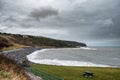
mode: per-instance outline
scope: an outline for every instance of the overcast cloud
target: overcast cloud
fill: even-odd
[[[94,45],[105,45],[105,46],[109,45],[113,45],[120,46],[120,0],[0,0],[0,31],[3,32],[13,33],[28,34],[41,36],[45,36],[59,39],[68,40],[72,40],[82,42],[84,42],[91,46]]]
[[[50,17],[48,16],[58,15],[58,11],[50,7],[43,7],[39,9],[35,9],[30,13],[30,17],[31,17],[39,21],[40,19]]]

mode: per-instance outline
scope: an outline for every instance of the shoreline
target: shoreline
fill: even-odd
[[[61,49],[72,49],[70,48],[48,48],[50,49],[46,48],[48,49],[43,49],[35,51],[30,54],[26,56],[29,61],[35,64],[47,65],[54,66],[65,66],[78,67],[104,67],[108,68],[106,67],[111,68],[120,68],[119,66],[115,66],[100,64],[96,64],[91,62],[77,61],[72,60],[66,61],[68,60],[62,60],[54,59],[52,60],[50,59],[36,60],[33,58],[39,53],[37,52],[42,52],[48,50]],[[82,48],[71,48],[74,49],[84,49]],[[95,49],[89,48],[86,49],[93,50]],[[78,65],[73,64],[75,63]],[[59,64],[60,63],[62,64]],[[64,64],[65,63],[67,64]]]
[[[42,52],[42,51],[49,50],[49,49],[56,49],[56,48],[46,48],[46,49],[42,49],[42,48],[29,47],[29,48],[21,48],[22,49],[12,50],[12,51],[5,51],[5,52],[2,52],[0,54],[3,54],[6,55],[7,57],[14,59],[15,61],[17,61],[17,63],[22,63],[25,60],[27,59],[30,63],[33,63],[33,64],[40,64],[40,63],[36,63],[30,60],[27,57],[29,55],[33,54],[33,53],[36,53],[36,51]],[[74,66],[74,65],[71,65],[71,67],[100,67],[101,69],[102,67],[104,68],[105,67],[107,68],[108,67],[108,68],[120,68],[120,67],[117,66],[109,66],[108,64],[107,66],[102,66],[100,65],[100,66],[82,66],[81,64],[80,66]],[[69,66],[69,65],[52,65],[52,64],[41,64],[41,65],[51,65],[51,66]],[[57,48],[57,49],[61,49],[61,48]],[[66,48],[62,48],[62,49],[66,49]],[[73,48],[73,49],[77,49],[77,48]],[[67,48],[67,49],[70,49],[70,48]],[[34,57],[34,56],[31,56]],[[98,64],[99,65],[99,64]]]

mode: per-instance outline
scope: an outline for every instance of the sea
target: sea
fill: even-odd
[[[42,64],[50,65],[65,66],[82,66],[89,67],[87,66],[92,67],[120,67],[120,47],[105,47],[107,48],[100,47],[92,48],[94,47],[90,48],[86,47],[83,47],[79,48],[58,48],[46,49],[38,50],[34,52],[27,56],[28,60],[35,63]]]

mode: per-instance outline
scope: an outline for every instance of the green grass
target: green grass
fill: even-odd
[[[1,70],[0,71],[0,79],[3,78],[10,78],[10,74]]]
[[[41,77],[43,80],[65,80],[63,78],[53,75],[49,73],[47,73],[43,71],[41,71],[37,69],[29,67],[26,67],[25,69],[30,72],[37,76]]]
[[[53,66],[47,65],[35,64],[30,66],[33,68],[35,68],[39,70],[44,71],[53,75],[54,75],[64,78],[66,80],[120,80],[120,68],[107,68],[93,67],[75,67],[61,66]],[[94,73],[94,77],[90,78],[84,78],[83,75],[84,71],[92,71]]]

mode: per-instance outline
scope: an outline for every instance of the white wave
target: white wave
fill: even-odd
[[[80,49],[85,50],[98,50],[95,48],[83,47],[79,47],[81,48],[53,48],[40,50],[39,52],[42,52],[47,50],[51,51],[52,50],[82,50]]]
[[[28,58],[30,61],[35,63],[42,64],[52,65],[63,66],[85,66],[98,67],[111,67],[107,65],[97,64],[95,64],[91,62],[77,61],[72,61],[64,60],[52,59],[54,60],[46,59],[41,60],[35,59],[34,59],[30,58],[32,59]]]
[[[35,57],[39,56],[37,55],[40,54],[42,52],[52,50],[62,50],[60,49],[56,49],[52,48],[54,49],[46,49],[38,50],[29,55],[27,55],[28,60],[34,63],[43,64],[52,65],[65,66],[85,66],[98,67],[117,67],[115,66],[106,65],[93,63],[92,62],[82,61],[69,60],[65,60],[53,59],[41,59],[41,60]],[[66,48],[69,49],[82,49],[80,48]],[[91,47],[90,49],[88,48],[82,48],[85,49],[91,50]],[[65,49],[65,48],[64,47],[64,49]],[[93,49],[92,48],[92,50],[93,50]]]
[[[91,66],[96,67],[111,67],[107,65],[97,64],[90,62],[80,61],[68,60],[64,60],[52,59],[54,60],[50,59],[41,59],[43,60],[36,59],[37,54],[41,52],[48,50],[46,49],[42,49],[44,50],[40,50],[36,51],[29,55],[27,55],[28,60],[34,63],[43,64],[52,65],[65,66],[89,66],[93,67]]]
[[[48,49],[41,49],[43,50],[39,50],[35,51],[32,53],[28,55],[27,56],[28,59],[34,59],[37,55],[38,54],[41,52],[43,52],[47,50]]]
[[[80,49],[89,50],[96,50],[98,49],[86,47],[80,47]]]

